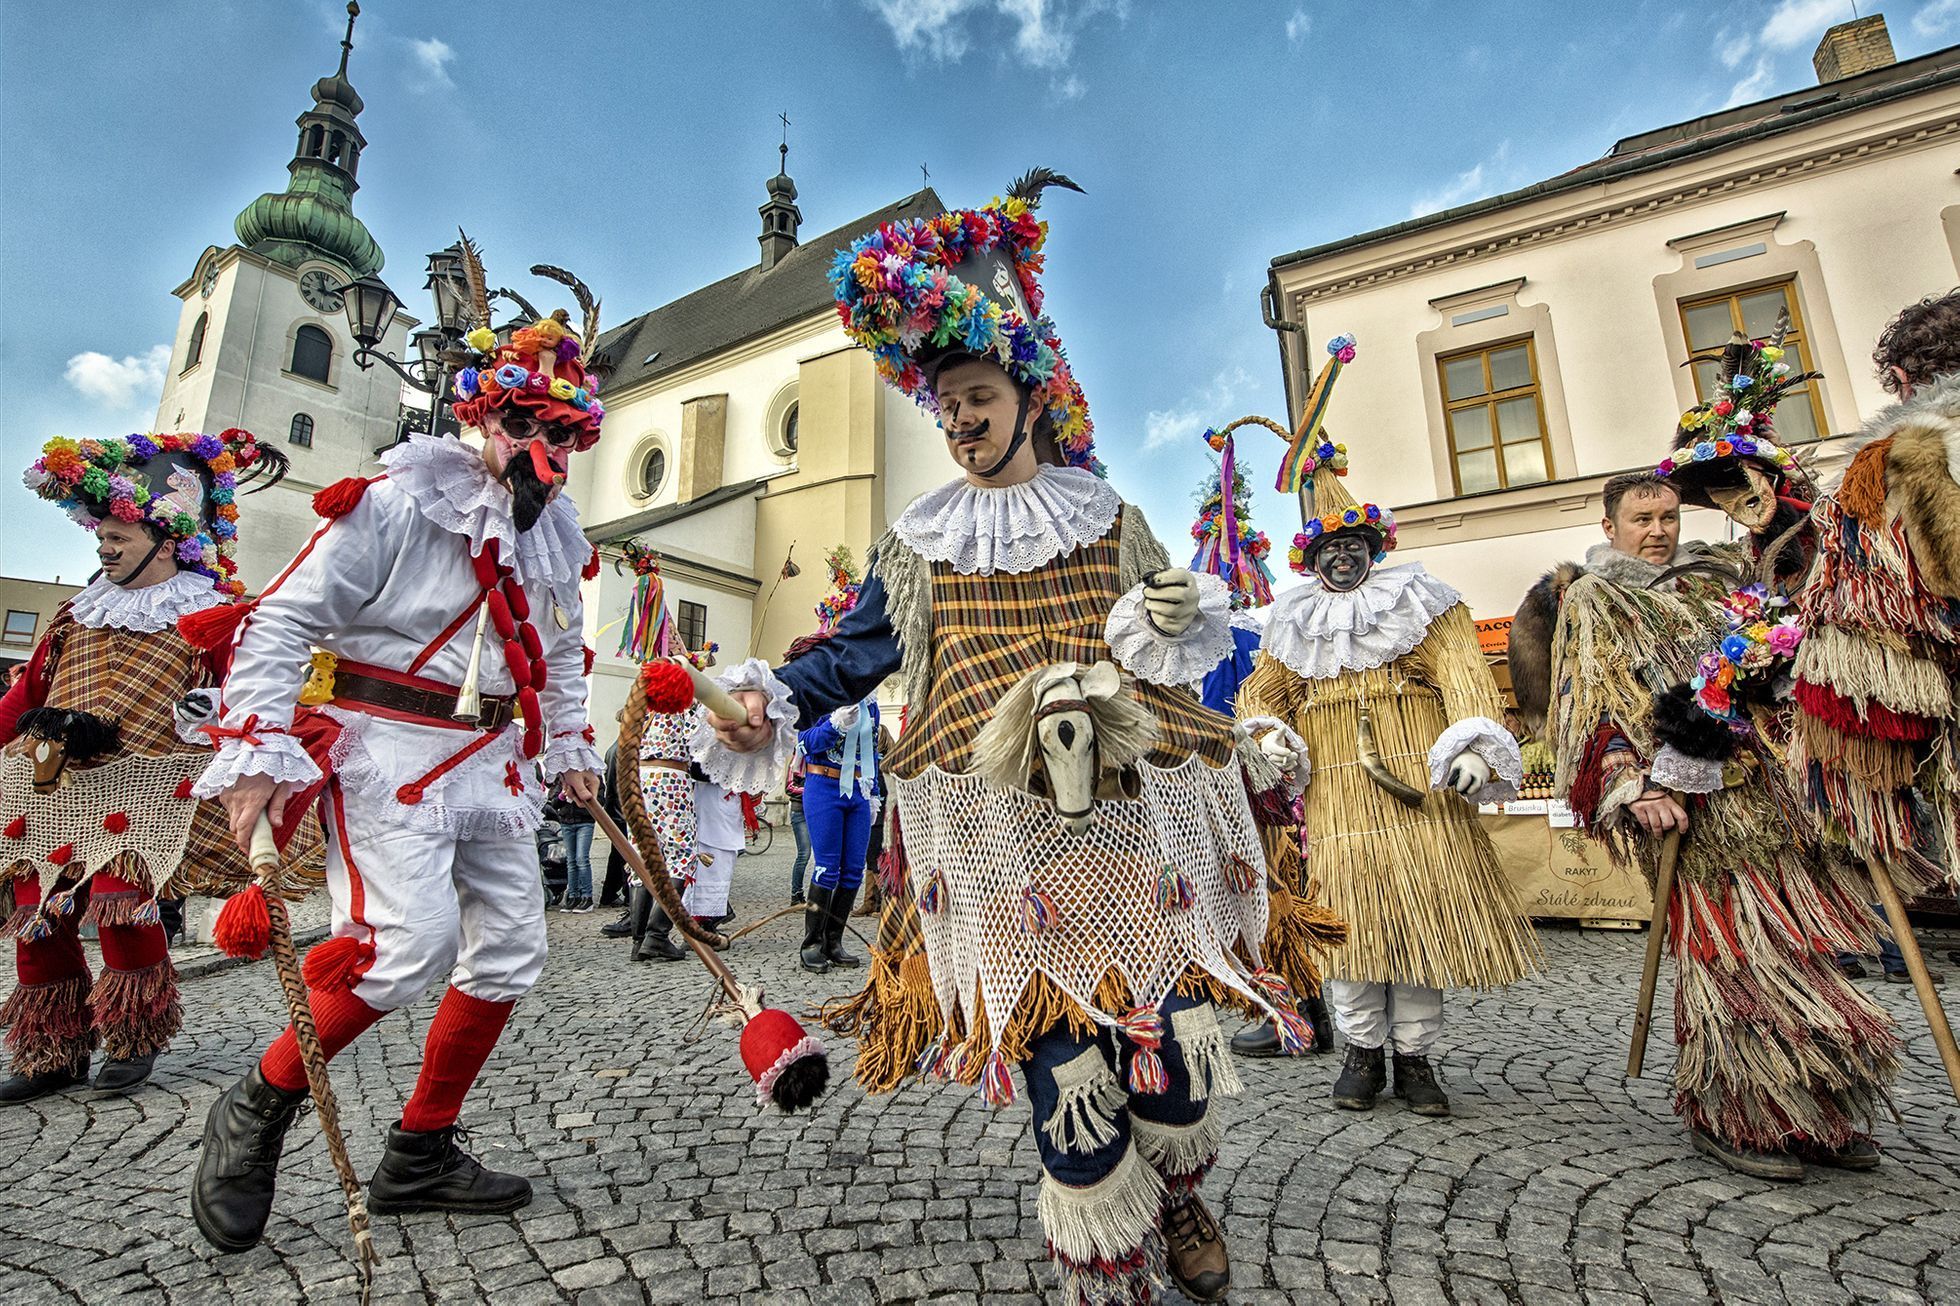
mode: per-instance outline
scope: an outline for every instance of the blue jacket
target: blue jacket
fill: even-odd
[[[1251,674],[1261,638],[1258,632],[1233,627],[1234,652],[1205,676],[1200,697],[1205,707],[1229,716],[1233,714],[1232,702],[1245,679]]]
[[[793,693],[798,713],[797,729],[810,733],[828,728],[827,715],[836,708],[859,703],[873,695],[879,686],[900,668],[901,650],[888,615],[886,592],[877,574],[874,561],[868,568],[856,606],[840,621],[832,639],[776,669],[775,673]],[[813,757],[835,745],[834,730],[831,744],[816,748],[805,742],[806,754]]]

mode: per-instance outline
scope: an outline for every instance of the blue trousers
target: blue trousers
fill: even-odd
[[[871,828],[872,800],[862,794],[842,795],[838,778],[812,772],[806,776],[803,807],[815,868],[812,884],[825,889],[855,891],[862,882]]]
[[[801,801],[790,804],[789,819],[797,850],[791,873],[793,894],[802,894],[806,869],[811,859],[812,851],[811,839]]]
[[[567,881],[566,896],[570,899],[590,899],[593,894],[593,882],[590,855],[596,825],[587,823],[561,825],[560,830],[567,861]]]

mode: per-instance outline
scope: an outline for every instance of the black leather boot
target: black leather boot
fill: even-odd
[[[122,1093],[130,1091],[150,1079],[158,1054],[153,1052],[145,1055],[119,1060],[106,1061],[91,1084],[97,1092]]]
[[[277,1166],[289,1126],[308,1096],[305,1090],[287,1092],[267,1083],[256,1066],[216,1100],[208,1113],[192,1193],[192,1213],[197,1226],[211,1244],[224,1252],[246,1251],[260,1241],[272,1207]]]
[[[1364,1048],[1349,1043],[1343,1068],[1332,1089],[1332,1099],[1335,1105],[1344,1109],[1361,1111],[1372,1109],[1378,1096],[1386,1086],[1387,1077],[1382,1047]]]
[[[673,921],[648,892],[649,910],[648,923],[635,949],[633,960],[670,962],[685,959],[687,950],[672,939]],[[680,892],[680,886],[676,884],[676,892]]]
[[[819,974],[825,973],[830,969],[826,933],[832,889],[812,884],[804,914],[804,938],[799,951],[800,965],[807,971]]]
[[[1427,1057],[1395,1053],[1393,1059],[1395,1096],[1404,1100],[1416,1114],[1441,1117],[1450,1115],[1449,1102]]]
[[[628,911],[629,930],[637,951],[648,929],[655,903],[653,896],[644,886],[635,885],[630,896]]]
[[[457,1144],[458,1125],[427,1131],[406,1131],[398,1124],[390,1128],[386,1149],[368,1187],[368,1210],[378,1214],[435,1210],[487,1213],[510,1212],[530,1203],[532,1184],[523,1177],[487,1169]]]
[[[855,888],[833,890],[830,896],[824,930],[824,956],[833,967],[856,968],[862,964],[861,959],[843,949],[841,940],[859,890]]]
[[[89,1063],[86,1057],[75,1065],[31,1075],[16,1073],[0,1082],[0,1105],[20,1104],[38,1099],[84,1083],[88,1080]]]
[[[1321,993],[1317,991],[1303,1000],[1300,1005],[1301,1012],[1311,1023],[1316,1033],[1310,1052],[1318,1053],[1331,1052],[1334,1048],[1334,1030],[1332,1020]]]
[[[1283,1056],[1284,1052],[1274,1026],[1270,1020],[1258,1020],[1244,1026],[1230,1041],[1231,1052],[1238,1055],[1258,1058]]]

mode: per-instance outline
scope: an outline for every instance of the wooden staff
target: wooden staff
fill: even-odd
[[[1629,1078],[1641,1078],[1659,969],[1669,918],[1682,832],[1677,827],[1664,836],[1655,886],[1653,911],[1635,1014],[1626,1072]],[[1680,804],[1682,795],[1670,790],[1668,796]]]
[[[1956,1097],[1960,1101],[1960,1051],[1916,939],[1902,899],[1890,872],[1883,862],[1874,862],[1868,867],[1878,897],[1884,908],[1895,942],[1901,953],[1922,1007],[1933,1039]]]
[[[384,1263],[374,1242],[359,1180],[353,1169],[339,1121],[337,1103],[328,1074],[326,1057],[319,1043],[293,939],[286,903],[271,886],[282,861],[270,819],[262,813],[251,838],[249,861],[264,893],[270,926],[270,947],[299,1048],[310,1092],[329,1155],[343,1190],[348,1227],[354,1240],[364,1306],[371,1296],[373,1271]]]

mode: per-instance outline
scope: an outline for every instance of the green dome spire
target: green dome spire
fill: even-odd
[[[355,120],[364,105],[346,76],[358,3],[347,4],[349,19],[338,70],[312,87],[314,106],[298,117],[299,143],[289,169],[291,180],[286,191],[259,196],[238,215],[234,225],[239,242],[256,254],[294,268],[311,259],[323,259],[346,269],[350,280],[378,272],[385,263],[381,248],[351,208],[360,155],[367,144]]]

